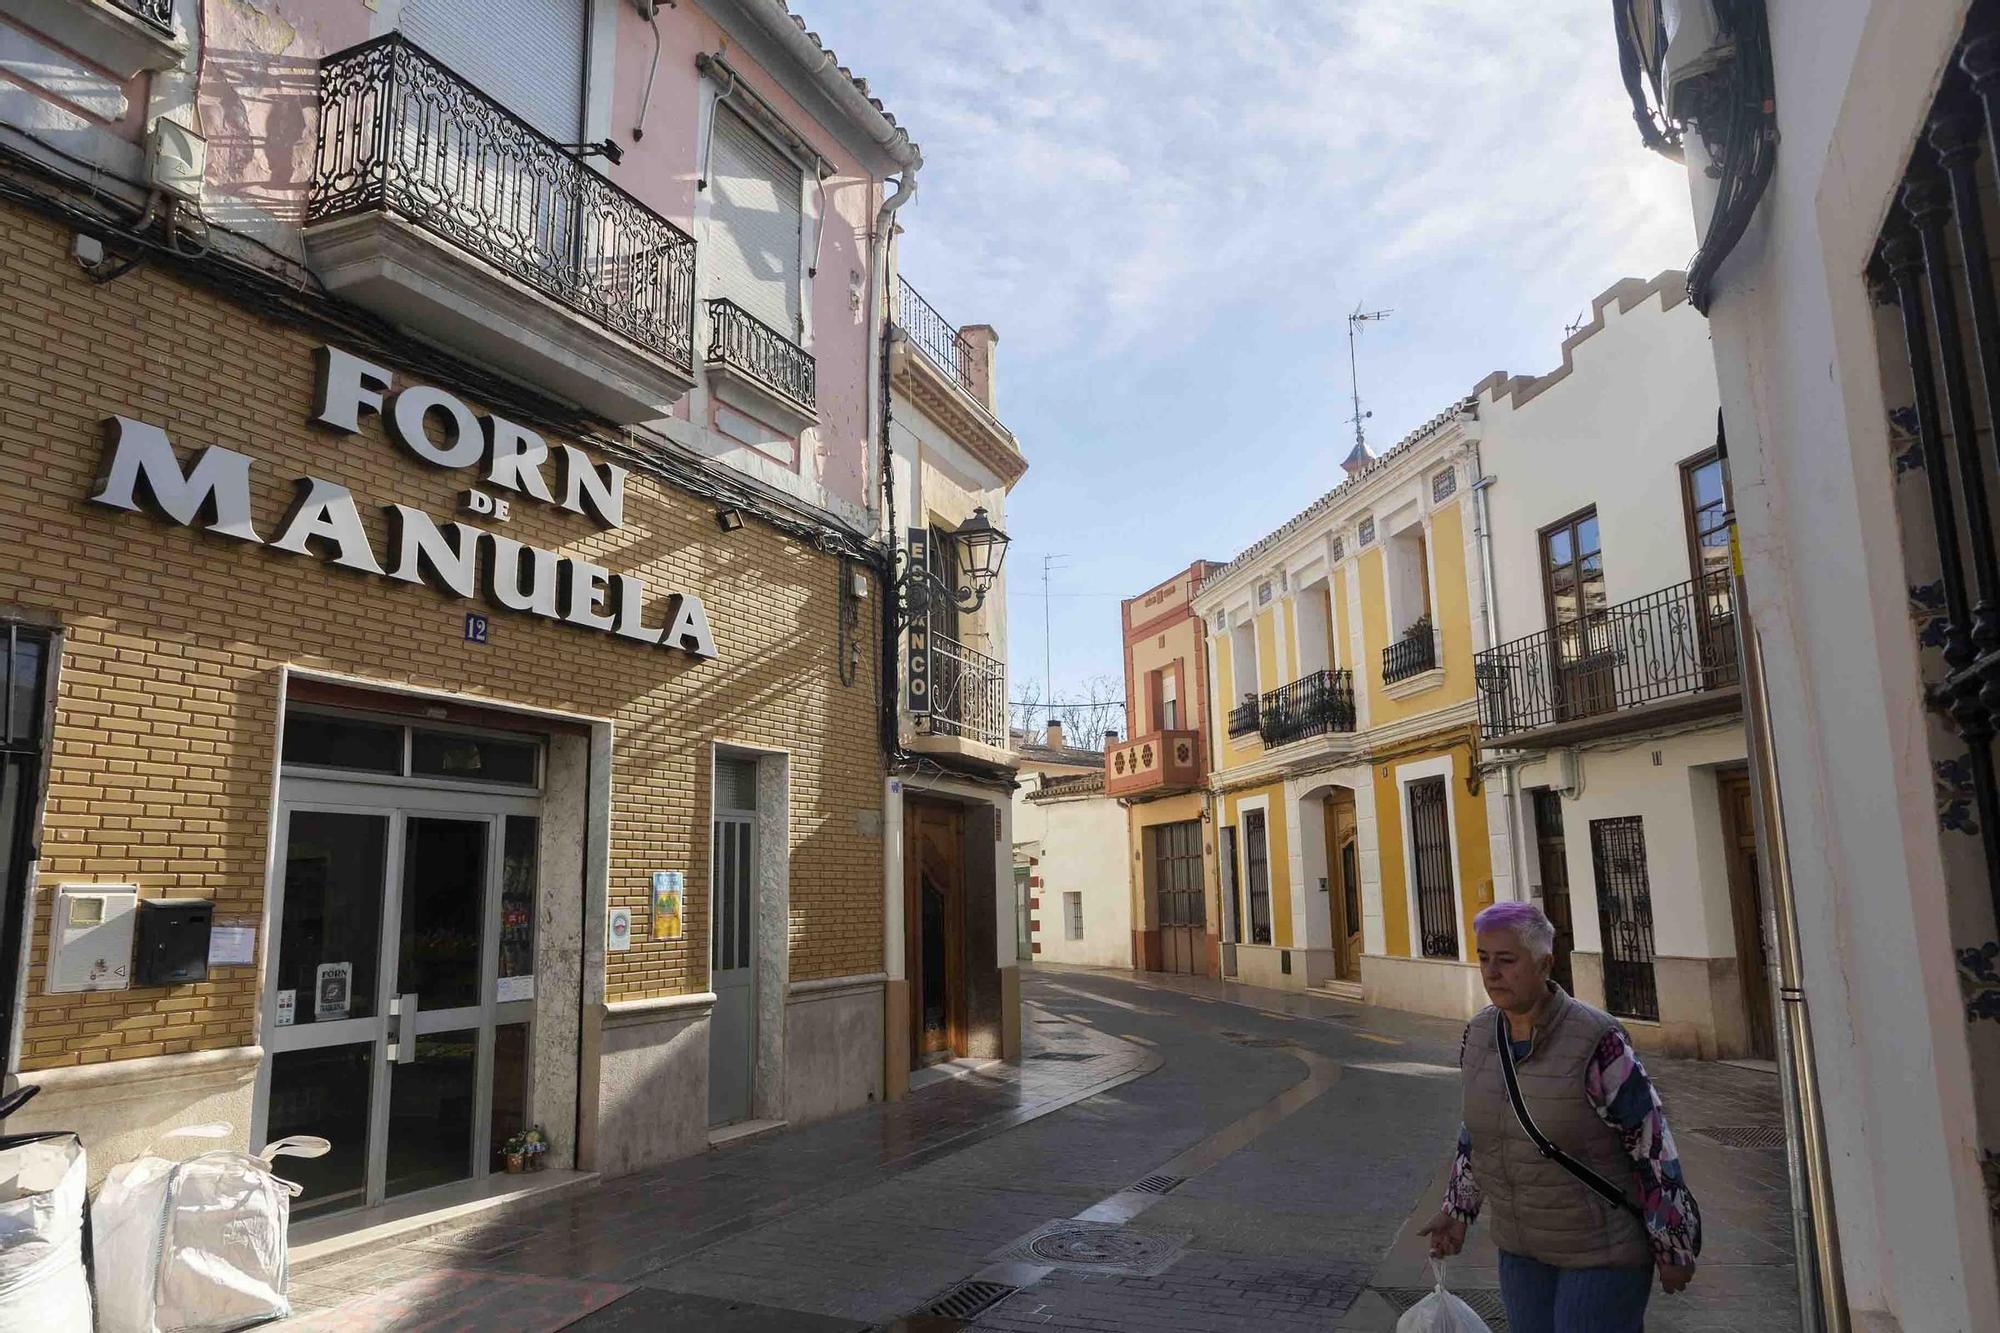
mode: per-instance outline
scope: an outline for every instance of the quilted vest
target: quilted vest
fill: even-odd
[[[1654,1259],[1644,1227],[1633,1215],[1610,1204],[1555,1162],[1543,1158],[1520,1125],[1509,1100],[1496,1037],[1496,1008],[1489,1006],[1471,1020],[1463,1050],[1463,1118],[1470,1135],[1473,1171],[1498,1248],[1560,1268],[1648,1267]],[[1531,1115],[1541,1132],[1571,1157],[1641,1201],[1636,1174],[1616,1132],[1598,1116],[1583,1090],[1588,1063],[1605,1033],[1619,1025],[1611,1016],[1580,1002],[1550,982],[1550,995],[1535,1019],[1532,1049],[1516,1063],[1518,1083]]]

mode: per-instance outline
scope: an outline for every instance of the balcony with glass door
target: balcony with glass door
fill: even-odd
[[[1482,729],[1487,745],[1510,748],[1544,748],[1617,732],[1730,714],[1741,710],[1733,585],[1727,568],[1693,580],[1557,622],[1553,627],[1478,654],[1475,665]]]
[[[305,240],[309,262],[329,290],[545,392],[626,425],[665,417],[694,381],[694,242],[689,236],[557,141],[397,33],[328,56],[321,62],[315,168],[307,199]]]
[[[1262,696],[1259,726],[1265,745],[1274,748],[1318,736],[1353,733],[1357,720],[1352,671],[1342,669],[1313,671],[1300,679]]]

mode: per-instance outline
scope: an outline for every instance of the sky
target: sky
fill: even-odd
[[[1010,693],[1039,687],[1047,658],[1055,692],[1074,697],[1090,676],[1122,677],[1119,605],[1199,558],[1226,561],[1336,485],[1353,439],[1346,315],[1358,307],[1393,313],[1364,327],[1357,357],[1368,441],[1378,453],[1467,393],[1490,370],[1540,374],[1558,365],[1565,332],[1615,280],[1684,266],[1695,245],[1683,169],[1642,149],[1621,84],[1607,6],[1594,0],[1103,0],[792,0],[792,6],[910,131],[925,155],[916,199],[902,211],[901,271],[950,321],[996,328],[999,414],[1018,438],[1030,468],[1007,502]],[[1051,634],[1044,637],[1043,562],[1060,555],[1048,584]]]

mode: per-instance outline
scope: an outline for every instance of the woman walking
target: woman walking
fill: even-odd
[[[1532,903],[1500,903],[1483,910],[1473,921],[1483,981],[1491,1002],[1466,1028],[1461,1053],[1464,1118],[1443,1208],[1422,1229],[1435,1256],[1455,1255],[1484,1204],[1499,1248],[1501,1295],[1515,1333],[1639,1333],[1656,1270],[1665,1293],[1677,1293],[1691,1281],[1702,1242],[1697,1202],[1684,1181],[1663,1108],[1618,1020],[1571,997],[1549,978],[1555,930]]]

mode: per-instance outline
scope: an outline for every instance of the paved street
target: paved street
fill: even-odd
[[[1041,968],[1025,976],[1027,1055],[1018,1071],[996,1066],[821,1125],[750,1141],[482,1224],[336,1260],[294,1274],[295,1328],[779,1330],[1147,1330],[1386,1329],[1427,1278],[1414,1226],[1431,1211],[1457,1120],[1456,1023],[1213,982]],[[1682,1298],[1655,1297],[1655,1330],[1747,1330],[1796,1326],[1781,1151],[1726,1147],[1698,1130],[1776,1128],[1776,1077],[1758,1070],[1662,1061],[1656,1069],[1708,1227],[1708,1249],[1696,1287]],[[1491,1246],[1478,1228],[1451,1281],[1479,1306],[1494,1285]],[[953,1315],[927,1315],[942,1297]]]

